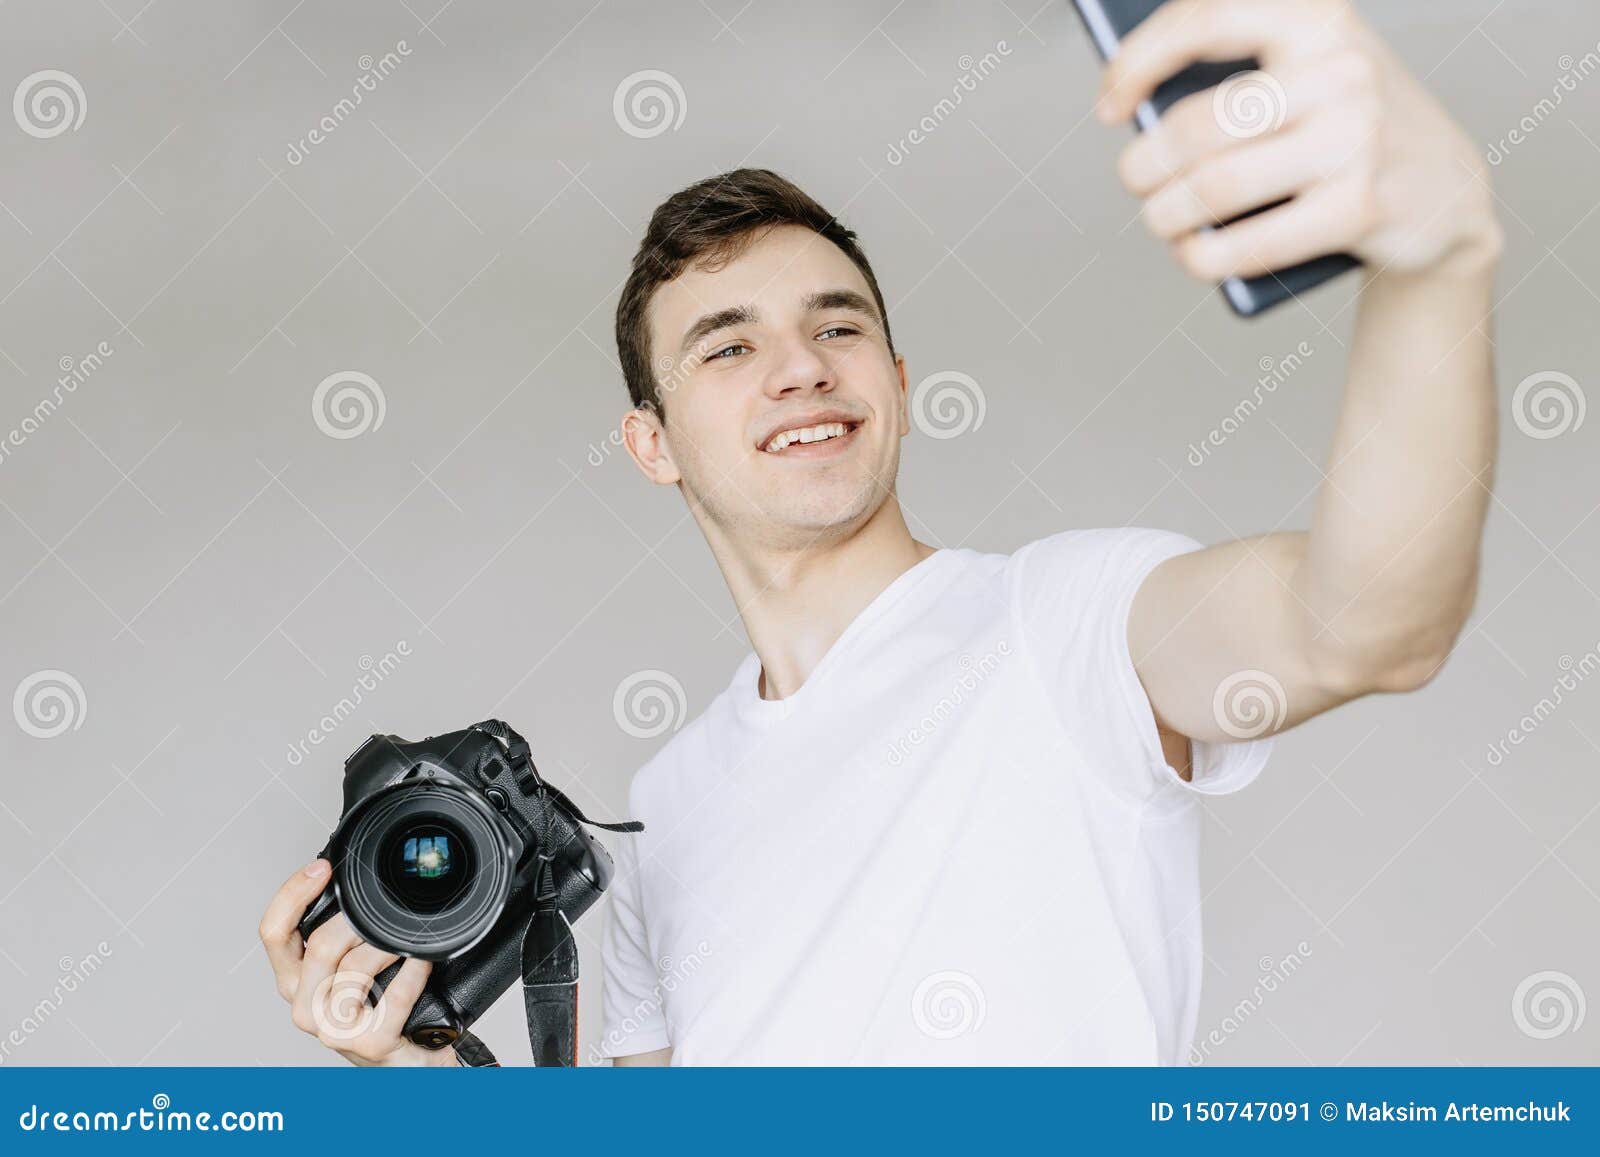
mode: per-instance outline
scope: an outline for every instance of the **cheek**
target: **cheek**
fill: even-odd
[[[745,426],[742,419],[726,401],[701,394],[692,399],[692,403],[680,407],[681,419],[668,427],[675,448],[697,460],[729,467],[750,448]]]

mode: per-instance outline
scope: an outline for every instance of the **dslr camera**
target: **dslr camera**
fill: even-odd
[[[559,957],[572,978],[554,986],[575,1004],[576,958],[569,925],[599,899],[613,877],[613,861],[584,824],[620,831],[642,831],[641,823],[598,824],[588,818],[560,792],[541,779],[522,737],[501,721],[491,720],[412,743],[393,735],[372,735],[344,761],[342,816],[320,855],[334,866],[329,884],[307,910],[298,927],[304,937],[341,910],[362,939],[386,951],[436,962],[404,1029],[408,1039],[433,1050],[454,1043],[522,974],[526,987],[540,963],[526,954],[533,941],[556,941],[538,948],[546,963]],[[401,966],[398,961],[377,976],[369,999],[375,1002]]]

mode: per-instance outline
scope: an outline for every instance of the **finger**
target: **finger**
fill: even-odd
[[[1336,172],[1350,152],[1340,153],[1328,146],[1328,136],[1303,128],[1288,134],[1277,134],[1209,160],[1169,181],[1145,200],[1141,213],[1148,230],[1160,239],[1175,240],[1206,226],[1220,225],[1247,212],[1300,193]]]
[[[400,958],[362,941],[346,953],[331,974],[316,985],[311,1002],[314,1023],[319,1042],[340,1050],[359,1046],[378,1022],[378,1012],[368,1000],[376,975]]]
[[[1376,65],[1370,56],[1352,50],[1285,67],[1276,73],[1250,72],[1236,74],[1217,87],[1185,97],[1167,110],[1151,130],[1139,134],[1124,148],[1118,160],[1118,174],[1124,185],[1136,196],[1146,196],[1181,172],[1247,143],[1321,118],[1334,107],[1358,110],[1371,104]]]
[[[369,982],[390,965],[401,959],[400,955],[362,941],[349,950],[339,963],[337,970],[365,976]]]
[[[417,1000],[423,992],[432,968],[432,962],[416,958],[407,958],[398,973],[390,980],[379,1002],[377,1022],[371,1033],[380,1040],[398,1041]]]
[[[1252,277],[1276,271],[1320,255],[1346,250],[1372,226],[1373,210],[1369,181],[1361,177],[1340,177],[1335,182],[1319,185],[1289,203],[1218,230],[1194,232],[1174,244],[1174,255],[1189,273],[1202,280],[1217,281],[1230,276]]]
[[[306,910],[326,886],[331,872],[331,866],[327,860],[317,859],[285,881],[269,902],[260,922],[258,932],[274,972],[280,994],[291,1000],[298,982],[303,946],[298,925]]]
[[[1343,0],[1174,0],[1161,6],[1124,38],[1103,72],[1095,111],[1107,124],[1127,120],[1141,101],[1148,99],[1162,82],[1192,63],[1254,57],[1267,69],[1335,46],[1346,26]]]
[[[297,986],[291,1005],[291,1015],[296,1026],[309,1033],[317,1033],[317,1002],[327,997],[325,983],[337,971],[339,963],[350,950],[362,941],[341,912],[316,929],[306,942]]]

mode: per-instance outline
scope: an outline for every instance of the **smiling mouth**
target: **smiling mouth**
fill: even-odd
[[[783,431],[773,436],[761,450],[766,455],[789,458],[814,458],[828,456],[839,452],[850,443],[861,422],[837,421]]]

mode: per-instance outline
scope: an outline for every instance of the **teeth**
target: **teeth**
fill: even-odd
[[[774,436],[769,443],[767,449],[768,453],[777,453],[794,443],[806,444],[844,435],[847,429],[845,423],[825,423],[810,427],[782,432]]]

